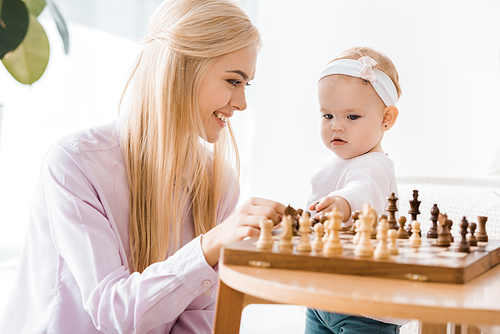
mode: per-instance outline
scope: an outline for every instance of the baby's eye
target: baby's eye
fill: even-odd
[[[355,115],[350,115],[346,117],[350,120],[355,120],[359,118],[361,116]]]
[[[329,120],[333,119],[333,116],[330,114],[323,114],[322,117],[324,117],[324,118]]]

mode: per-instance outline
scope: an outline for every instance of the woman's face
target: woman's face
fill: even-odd
[[[250,45],[244,48],[225,55],[215,62],[201,82],[199,93],[199,107],[206,134],[203,138],[210,143],[215,143],[220,137],[220,132],[225,126],[230,117],[232,117],[235,110],[245,110],[247,106],[245,95],[245,87],[255,74],[257,55],[257,45]]]

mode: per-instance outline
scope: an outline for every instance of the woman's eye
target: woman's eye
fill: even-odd
[[[229,82],[231,85],[236,86],[242,82],[238,80],[229,79],[229,80],[226,81]]]
[[[330,114],[323,114],[323,116],[324,118],[329,120],[333,119],[333,116]]]
[[[346,117],[350,120],[355,120],[359,118],[361,116],[355,115],[350,115]]]

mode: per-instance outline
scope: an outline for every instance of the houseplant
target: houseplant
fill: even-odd
[[[55,4],[49,0],[0,0],[0,58],[3,64],[12,76],[19,82],[23,84],[30,85],[39,80],[45,71],[49,60],[50,52],[49,41],[44,29],[37,19],[38,15],[48,6],[63,42],[66,55],[69,50],[69,39],[67,27]]]

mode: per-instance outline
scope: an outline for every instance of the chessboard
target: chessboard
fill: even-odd
[[[461,238],[453,237],[450,232],[453,222],[435,206],[431,211],[431,218],[433,225],[427,234],[419,230],[420,224],[414,217],[418,212],[418,191],[414,195],[411,224],[407,224],[403,215],[399,220],[399,228],[396,223],[394,213],[397,198],[392,194],[386,209],[389,213],[389,218],[385,215],[378,217],[372,208],[366,203],[363,211],[354,213],[355,220],[352,229],[341,229],[341,216],[336,209],[328,213],[320,220],[311,218],[309,212],[291,210],[285,211],[280,230],[271,232],[272,220],[262,221],[260,225],[261,232],[259,237],[251,238],[229,245],[221,251],[221,261],[228,265],[243,265],[257,267],[308,271],[399,279],[428,282],[456,283],[461,284],[468,282],[500,263],[500,240],[489,240],[485,232],[486,217],[478,217],[479,227],[478,239],[475,234],[476,223],[469,224],[465,216],[460,225]]]
[[[300,237],[292,237],[294,247],[292,251],[279,251],[279,236],[272,237],[275,241],[271,250],[261,250],[256,247],[257,237],[234,243],[223,249],[221,260],[228,265],[242,265],[258,267],[309,271],[330,273],[400,279],[419,281],[451,283],[466,283],[500,263],[500,240],[491,240],[485,243],[479,242],[477,246],[471,247],[469,253],[458,252],[458,242],[453,243],[448,247],[438,247],[435,240],[422,237],[422,244],[418,247],[410,246],[408,240],[397,239],[399,253],[385,260],[360,257],[354,255],[353,235],[341,231],[340,238],[343,249],[341,254],[326,254],[321,251],[301,252],[296,249]],[[372,240],[374,247],[378,240]]]

